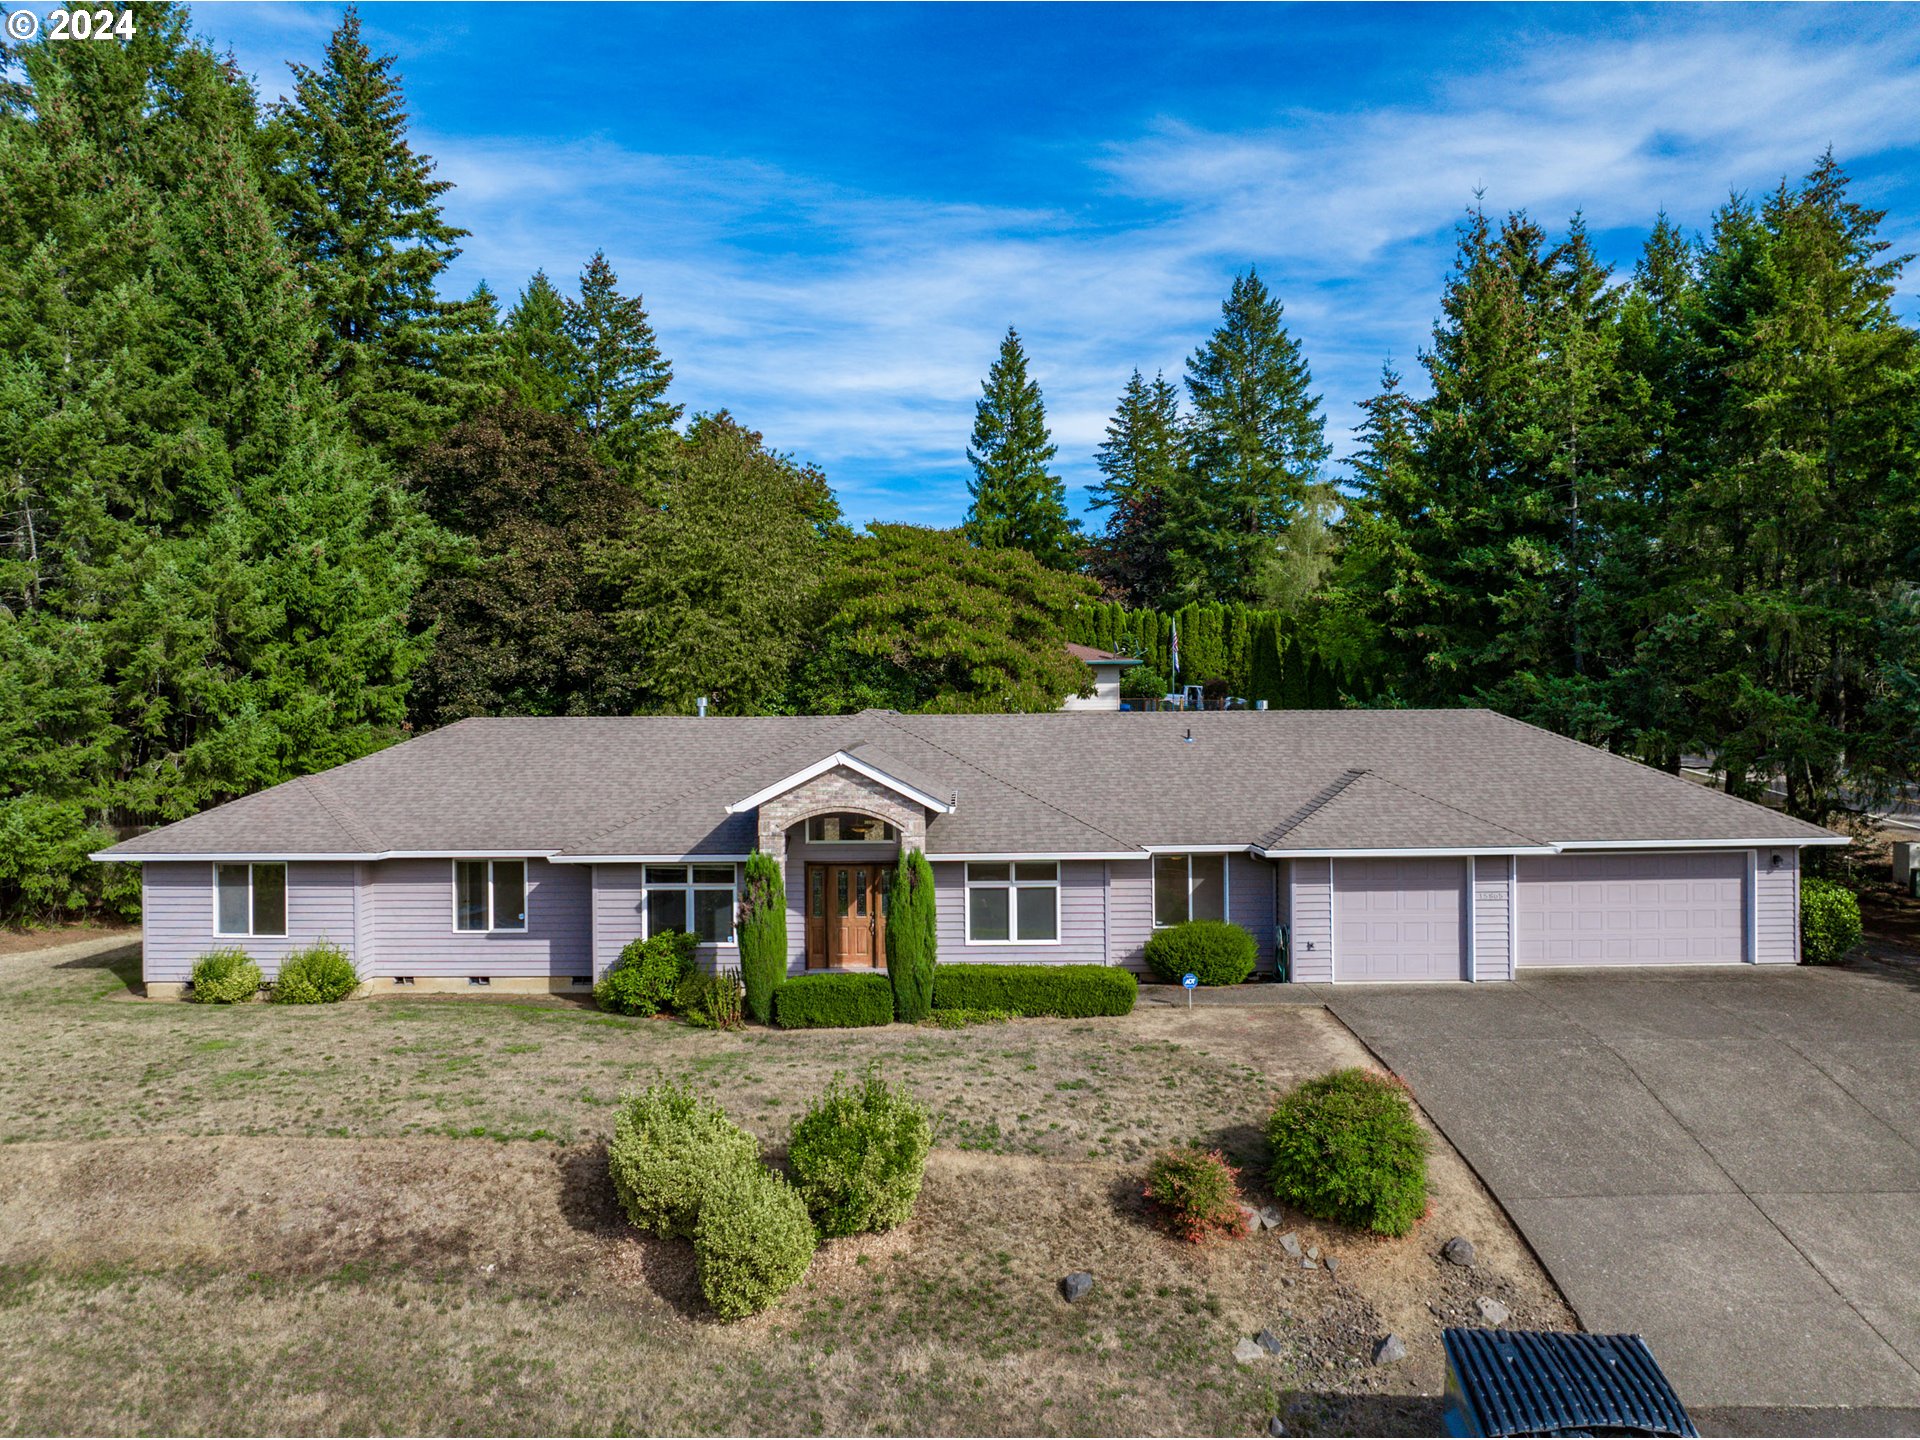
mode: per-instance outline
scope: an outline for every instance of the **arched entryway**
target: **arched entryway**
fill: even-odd
[[[899,829],[886,818],[851,809],[815,814],[789,828],[786,847],[789,863],[802,871],[805,968],[809,969],[884,969],[888,895],[899,852]]]

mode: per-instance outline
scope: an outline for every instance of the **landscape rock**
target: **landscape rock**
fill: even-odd
[[[1496,1327],[1504,1326],[1511,1316],[1510,1308],[1498,1300],[1483,1296],[1477,1298],[1477,1306],[1484,1321],[1489,1325]]]
[[[1301,1257],[1301,1269],[1312,1270],[1319,1268],[1319,1263],[1315,1259],[1308,1257]]]
[[[1278,1229],[1282,1223],[1282,1216],[1276,1208],[1270,1206],[1261,1208],[1260,1213],[1261,1221],[1265,1229]]]
[[[1255,1342],[1269,1355],[1277,1356],[1281,1353],[1282,1343],[1269,1328],[1262,1330],[1255,1338]]]
[[[1233,1352],[1234,1359],[1241,1364],[1251,1364],[1266,1357],[1267,1353],[1258,1343],[1248,1338],[1242,1338],[1236,1345]]]
[[[1074,1303],[1085,1297],[1093,1289],[1094,1279],[1090,1272],[1078,1271],[1068,1275],[1061,1280],[1059,1287],[1063,1298],[1069,1303]]]
[[[1406,1358],[1408,1353],[1404,1343],[1396,1334],[1389,1333],[1376,1342],[1372,1352],[1372,1364],[1381,1365],[1396,1363]]]
[[[1280,1238],[1280,1243],[1285,1252],[1292,1257],[1300,1257],[1303,1252],[1297,1236],[1294,1232],[1289,1232]]]
[[[1339,1257],[1330,1255],[1325,1258],[1324,1263],[1325,1268],[1330,1275],[1336,1274],[1340,1264]]]
[[[1276,1415],[1269,1418],[1266,1428],[1266,1434],[1270,1437],[1284,1437],[1287,1433],[1286,1428],[1281,1418]]]
[[[1242,1216],[1247,1233],[1251,1234],[1258,1233],[1262,1227],[1260,1213],[1253,1207],[1244,1203],[1237,1206]]]
[[[1471,1267],[1475,1262],[1475,1250],[1471,1241],[1459,1236],[1455,1236],[1446,1242],[1441,1251],[1442,1258],[1452,1264],[1462,1267]]]
[[[1318,1246],[1312,1246],[1307,1251],[1307,1257],[1316,1261],[1320,1259],[1321,1251]]]

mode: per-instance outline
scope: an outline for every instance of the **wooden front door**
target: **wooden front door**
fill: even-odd
[[[808,866],[807,968],[823,968],[828,966],[885,968],[886,866],[869,863],[838,863]]]

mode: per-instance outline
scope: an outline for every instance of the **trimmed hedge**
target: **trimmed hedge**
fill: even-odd
[[[843,1236],[889,1229],[909,1218],[920,1190],[933,1133],[925,1112],[904,1087],[892,1086],[871,1066],[859,1084],[850,1086],[836,1075],[826,1093],[792,1128],[788,1157],[799,1191],[823,1236]]]
[[[622,1206],[633,1225],[667,1236],[692,1237],[707,1195],[720,1178],[734,1171],[759,1169],[759,1142],[733,1123],[721,1107],[672,1082],[663,1082],[624,1098],[608,1150],[609,1173]]]
[[[704,1296],[722,1320],[739,1319],[760,1312],[778,1300],[803,1277],[813,1258],[818,1239],[803,1199],[785,1180],[757,1164],[734,1168],[717,1177],[701,1209],[693,1237],[697,1276]]]
[[[193,1002],[211,1004],[230,1004],[252,999],[262,985],[262,972],[245,951],[235,947],[221,947],[204,954],[195,961],[192,972],[190,998]]]
[[[1817,877],[1806,877],[1801,883],[1801,933],[1803,962],[1810,965],[1836,965],[1863,938],[1863,927],[1857,898],[1853,892],[1837,882]]]
[[[894,993],[887,975],[878,972],[870,974],[831,974],[796,977],[782,982],[773,992],[774,1023],[783,1028],[847,1028],[890,1024],[894,1014]]]
[[[277,1004],[321,1004],[341,1001],[359,988],[360,978],[349,956],[338,946],[324,940],[313,945],[293,952],[283,960],[270,993],[270,1000]]]
[[[1426,1205],[1426,1142],[1404,1088],[1389,1078],[1355,1067],[1307,1080],[1282,1100],[1270,1118],[1268,1134],[1273,1148],[1271,1184],[1276,1197],[1311,1216],[1365,1228],[1387,1236],[1405,1236],[1422,1215]]]
[[[1194,920],[1156,931],[1145,945],[1145,959],[1149,969],[1161,980],[1177,984],[1188,972],[1195,973],[1201,986],[1237,985],[1251,976],[1257,961],[1257,945],[1252,935],[1243,928],[1225,920]]]
[[[1125,969],[1095,965],[979,964],[938,964],[934,970],[934,1006],[936,1010],[995,1011],[1015,1016],[1073,1018],[1129,1014],[1134,1008],[1139,982]]]

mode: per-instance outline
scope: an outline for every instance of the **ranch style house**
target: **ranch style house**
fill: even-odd
[[[1796,964],[1802,847],[1845,843],[1831,832],[1489,711],[1463,709],[919,715],[470,719],[128,839],[95,857],[144,867],[144,975],[149,995],[181,994],[197,957],[218,945],[245,948],[270,979],[283,955],[323,938],[346,949],[371,989],[563,991],[590,986],[630,941],[668,928],[696,932],[705,965],[731,967],[742,864],[757,849],[780,860],[787,896],[790,971],[884,966],[888,879],[904,847],[924,850],[935,874],[941,961],[1077,962],[1140,968],[1153,929],[1194,918],[1225,917],[1256,937],[1262,971],[1310,982],[1499,981],[1529,967]]]

